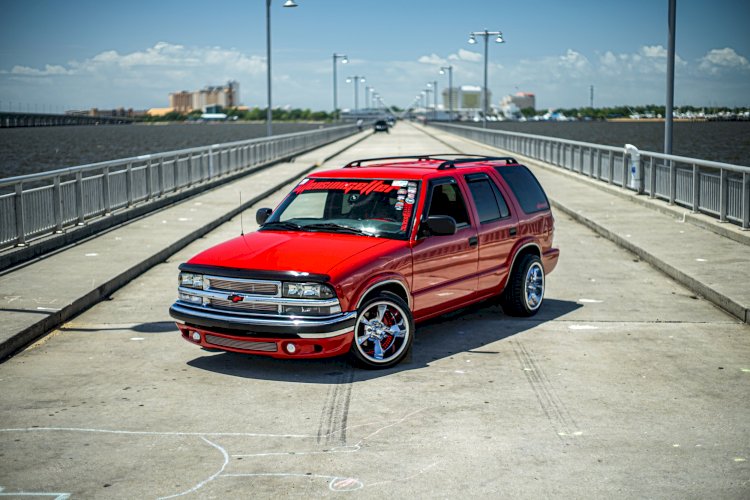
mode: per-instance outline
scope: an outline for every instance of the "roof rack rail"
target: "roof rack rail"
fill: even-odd
[[[437,170],[444,170],[452,168],[456,168],[456,164],[469,163],[474,163],[478,161],[504,161],[508,164],[518,164],[517,160],[512,157],[495,157],[479,155],[475,155],[479,157],[473,158],[463,158],[452,160],[448,160],[442,163],[438,166]]]
[[[485,155],[475,154],[453,153],[445,153],[441,154],[413,155],[378,157],[355,160],[347,164],[342,168],[353,168],[360,167],[366,162],[388,160],[411,159],[420,161],[433,160],[444,160],[437,169],[441,170],[454,167],[456,163],[463,163],[474,162],[484,160],[504,160],[509,163],[517,163],[515,159],[508,157],[489,157]],[[450,160],[443,158],[450,156],[460,156],[461,158]]]

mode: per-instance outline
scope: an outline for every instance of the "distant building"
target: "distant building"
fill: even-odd
[[[482,109],[481,99],[482,91],[482,86],[464,85],[463,86],[444,89],[443,94],[444,109],[450,109],[451,100],[454,105],[454,110],[462,112],[477,111]],[[487,102],[491,102],[491,91],[488,90]]]
[[[535,109],[535,96],[533,93],[519,92],[512,95],[507,95],[503,97],[500,103],[500,110],[507,119],[519,119],[522,115],[521,110],[529,108]]]
[[[229,81],[225,86],[208,86],[198,91],[191,92],[183,90],[183,91],[169,94],[170,106],[173,110],[183,113],[187,113],[197,110],[205,111],[209,106],[219,106],[222,108],[233,108],[238,106],[240,101],[239,90],[239,83],[236,81]]]

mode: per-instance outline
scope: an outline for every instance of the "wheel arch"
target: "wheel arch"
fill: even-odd
[[[533,241],[528,241],[524,243],[521,243],[515,251],[509,268],[508,277],[510,277],[514,271],[517,263],[520,262],[520,258],[528,254],[534,255],[542,259],[542,251],[540,246],[537,242]],[[506,278],[506,287],[508,281]]]
[[[401,298],[408,306],[411,311],[413,305],[411,295],[406,284],[402,281],[394,277],[390,277],[373,283],[368,284],[360,294],[358,299],[356,302],[356,309],[358,309],[365,301],[381,292],[386,291],[393,293]]]

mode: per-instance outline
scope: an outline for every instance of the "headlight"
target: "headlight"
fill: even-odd
[[[334,291],[327,285],[316,283],[283,283],[283,296],[289,298],[313,298],[328,299],[336,297]]]
[[[179,276],[179,286],[192,288],[203,289],[203,275],[190,273],[181,272]]]

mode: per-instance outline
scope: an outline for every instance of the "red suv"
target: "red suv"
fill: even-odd
[[[260,229],[207,249],[180,266],[178,299],[169,310],[184,338],[206,348],[265,355],[280,358],[318,358],[349,354],[357,364],[368,369],[394,366],[404,358],[412,345],[416,323],[491,297],[498,297],[506,314],[531,317],[542,305],[546,275],[555,268],[560,251],[553,247],[554,220],[544,190],[530,171],[513,159],[479,156],[432,155],[357,160],[340,169],[312,174],[300,182],[275,210],[260,209],[256,216]]]

